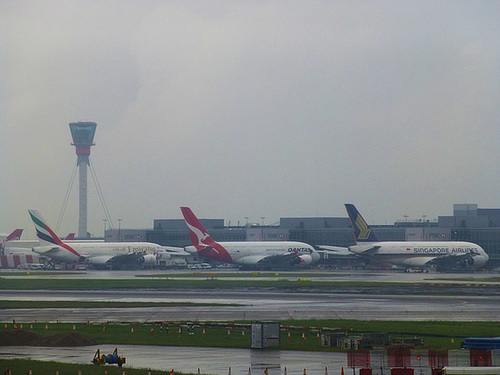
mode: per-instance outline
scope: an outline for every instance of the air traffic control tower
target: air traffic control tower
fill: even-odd
[[[70,123],[69,125],[73,141],[72,145],[76,147],[76,153],[78,157],[77,164],[79,171],[79,217],[78,238],[88,238],[87,225],[87,168],[90,164],[89,160],[90,152],[90,147],[96,145],[93,142],[97,124],[93,122],[77,122],[75,123]]]

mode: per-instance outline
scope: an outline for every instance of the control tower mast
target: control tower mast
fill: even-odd
[[[79,171],[79,217],[78,238],[88,238],[87,225],[87,166],[89,165],[90,147],[96,145],[93,142],[97,124],[94,122],[77,122],[75,123],[70,123],[69,125],[73,141],[72,145],[76,147],[76,153],[78,157],[77,164]]]

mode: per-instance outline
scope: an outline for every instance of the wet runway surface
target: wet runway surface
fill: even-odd
[[[179,289],[108,290],[104,287],[98,290],[44,290],[0,291],[0,299],[5,300],[106,301],[132,302],[140,301],[217,303],[217,306],[184,306],[132,308],[1,309],[0,322],[31,322],[36,321],[57,322],[96,322],[115,321],[119,322],[204,321],[311,319],[414,320],[500,321],[500,287],[496,284],[482,284],[481,280],[492,275],[469,274],[465,275],[436,275],[422,274],[345,272],[328,275],[318,273],[317,280],[366,281],[395,281],[408,283],[404,286],[372,287],[330,287],[283,289],[267,288]],[[201,373],[226,375],[230,366],[233,373],[248,375],[249,368],[256,374],[263,374],[267,366],[271,375],[283,374],[285,367],[290,375],[302,375],[305,367],[310,375],[324,375],[326,367],[337,373],[341,367],[346,368],[346,353],[269,351],[245,349],[190,348],[139,346],[121,346],[119,352],[127,357],[128,366],[180,371],[195,373],[199,367]],[[97,347],[73,348],[52,348],[0,347],[0,358],[24,357],[28,351],[30,358],[89,364]],[[99,278],[135,278],[135,273],[120,271],[116,272],[90,272],[79,275],[74,273],[68,277]],[[99,349],[111,352],[115,346],[110,345]],[[279,274],[297,281],[296,274],[288,276]],[[308,279],[315,280],[315,276],[308,275]],[[237,279],[245,280],[244,274]]]
[[[423,320],[465,320],[500,321],[500,295],[464,295],[457,290],[457,295],[378,294],[359,291],[339,293],[282,291],[252,288],[231,289],[222,290],[109,290],[89,291],[84,290],[68,291],[2,291],[0,295],[3,300],[123,301],[132,302],[149,301],[168,302],[218,303],[216,306],[182,306],[131,308],[80,308],[4,309],[0,310],[0,321],[17,321],[78,322],[129,321],[147,322],[189,320],[198,321],[302,319]]]
[[[159,370],[169,370],[174,369],[181,372],[196,374],[199,368],[201,374],[228,374],[230,366],[232,374],[248,375],[249,368],[253,374],[263,374],[267,367],[269,375],[282,374],[287,368],[287,374],[294,375],[302,375],[305,367],[308,374],[317,375],[325,375],[325,366],[333,371],[346,366],[347,357],[346,353],[286,351],[274,350],[270,351],[254,349],[236,349],[176,347],[141,346],[119,345],[119,354],[125,356],[127,361],[125,367],[148,368]],[[26,353],[26,347],[18,347],[0,348],[0,358],[20,358],[29,357],[33,359],[58,361],[73,363],[90,363],[98,346],[76,348],[46,348],[38,347],[30,348],[30,354]],[[102,353],[111,353],[114,349],[113,345],[99,346]]]

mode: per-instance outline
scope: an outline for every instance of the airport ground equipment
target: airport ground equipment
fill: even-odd
[[[97,350],[92,361],[91,360],[92,363],[97,365],[110,364],[116,364],[120,367],[124,364],[126,363],[126,358],[118,355],[118,351],[116,347],[112,354],[105,355],[101,355],[100,349],[97,349]]]
[[[478,337],[468,337],[462,342],[461,346],[463,349],[476,350],[491,350],[500,349],[500,337],[484,337],[486,338]]]

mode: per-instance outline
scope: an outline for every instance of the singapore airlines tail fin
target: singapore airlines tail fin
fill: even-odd
[[[181,207],[181,210],[188,228],[190,237],[192,244],[198,251],[207,247],[212,246],[216,243],[211,237],[198,219],[189,207]]]
[[[369,243],[378,242],[378,240],[371,229],[367,223],[353,204],[345,204],[346,209],[353,228],[354,232],[355,239],[357,243]]]

